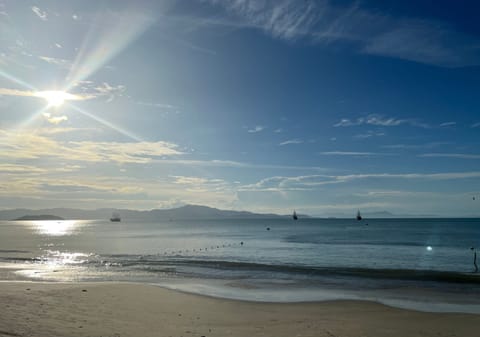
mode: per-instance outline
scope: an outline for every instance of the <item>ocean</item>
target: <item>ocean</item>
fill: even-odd
[[[371,219],[359,221],[352,219],[325,219],[303,218],[297,221],[282,219],[170,221],[146,222],[124,220],[118,223],[100,220],[30,221],[0,221],[0,281],[89,282],[117,281],[147,283],[178,290],[212,296],[246,300],[282,302],[336,300],[371,300],[398,307],[429,311],[480,313],[480,273],[474,273],[472,246],[480,250],[480,219]]]

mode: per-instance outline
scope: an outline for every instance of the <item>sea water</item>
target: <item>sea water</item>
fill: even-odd
[[[149,283],[180,290],[230,298],[263,301],[301,301],[347,299],[373,300],[396,306],[432,311],[480,312],[480,275],[474,273],[472,246],[480,248],[480,219],[369,219],[365,221],[350,219],[323,219],[303,218],[297,221],[286,219],[204,220],[142,222],[126,219],[119,223],[102,220],[26,221],[0,221],[0,278],[4,280],[69,281],[117,281]]]

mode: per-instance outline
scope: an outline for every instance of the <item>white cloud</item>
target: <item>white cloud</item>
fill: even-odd
[[[241,186],[239,191],[264,192],[277,192],[281,193],[291,191],[311,190],[321,186],[335,184],[342,184],[362,180],[372,179],[389,180],[452,180],[480,178],[480,172],[449,172],[445,173],[407,173],[401,174],[379,173],[356,174],[346,175],[326,175],[322,174],[295,176],[275,176],[262,179],[255,183]]]
[[[355,135],[354,138],[361,139],[365,139],[373,137],[385,136],[385,133],[380,131],[372,131],[370,130],[365,133],[361,134],[359,134]]]
[[[248,27],[261,29],[275,37],[291,40],[309,33],[313,28],[320,17],[319,14],[322,7],[315,2],[283,0],[272,1],[212,0],[211,2],[224,7],[228,12],[235,13],[242,21],[211,21],[211,23],[218,24],[222,24],[239,27]]]
[[[420,157],[437,157],[450,158],[469,159],[480,159],[480,154],[473,154],[453,153],[424,153],[426,154],[421,154],[417,156]]]
[[[38,58],[45,62],[67,69],[70,69],[72,65],[72,63],[70,60],[59,58],[44,56],[38,56]]]
[[[428,142],[430,143],[420,144],[399,144],[385,145],[381,146],[382,148],[395,149],[425,149],[437,147],[447,145],[452,143],[450,142]]]
[[[255,126],[254,128],[248,129],[248,133],[257,133],[262,131],[266,128],[263,126],[257,126],[259,125]]]
[[[171,183],[185,186],[188,190],[202,191],[211,191],[230,190],[231,188],[229,183],[222,179],[216,179],[199,177],[191,176],[169,176],[174,179]]]
[[[235,168],[258,169],[271,169],[294,170],[317,171],[326,171],[326,169],[324,168],[313,166],[292,166],[286,165],[264,164],[258,164],[241,162],[225,160],[199,160],[177,159],[159,159],[154,162],[161,164],[178,165],[183,165],[197,167],[228,167]]]
[[[0,173],[44,173],[48,171],[49,170],[44,169],[34,166],[29,165],[11,164],[0,164]]]
[[[23,159],[38,159],[47,157],[58,158],[83,162],[106,162],[129,163],[147,163],[152,161],[156,157],[171,156],[175,156],[183,154],[178,148],[176,144],[162,141],[152,142],[141,141],[139,142],[106,142],[78,141],[62,142],[40,134],[29,131],[12,131],[0,130],[0,150],[4,158]]]
[[[372,125],[376,126],[389,127],[402,125],[407,124],[411,126],[426,128],[430,128],[428,125],[417,121],[413,119],[399,119],[391,117],[385,117],[381,115],[375,114],[370,114],[365,117],[360,117],[355,120],[352,120],[347,118],[343,118],[333,126],[336,127],[345,127],[363,125]]]
[[[43,113],[43,115],[49,123],[57,125],[64,121],[67,121],[68,119],[69,118],[65,115],[59,116],[54,116],[50,113]]]
[[[303,140],[297,139],[290,139],[292,140],[288,140],[280,143],[279,145],[281,146],[293,144],[300,144],[304,142]]]
[[[48,16],[46,12],[41,10],[41,9],[35,6],[34,5],[31,9],[41,20],[45,21],[49,20],[47,18]]]
[[[445,123],[441,123],[440,126],[441,127],[447,127],[454,126],[458,123],[454,122],[443,122]]]
[[[319,154],[323,155],[327,155],[346,156],[366,156],[391,155],[393,154],[385,153],[363,152],[342,151],[341,151],[330,151],[326,152],[320,152]]]
[[[47,91],[36,91],[24,90],[5,88],[0,88],[0,95],[9,96],[33,97],[35,98],[48,99],[52,97],[52,93],[58,94],[57,92]],[[70,100],[74,101],[87,100],[93,98],[91,95],[66,93],[64,92],[61,97],[66,101]]]
[[[459,67],[479,64],[478,38],[456,30],[452,27],[437,21],[424,19],[422,20],[405,17],[397,18],[381,11],[364,8],[356,1],[347,6],[325,0],[312,1],[296,0],[209,0],[210,3],[223,7],[226,11],[226,17],[202,19],[202,24],[221,25],[236,28],[260,29],[273,37],[288,40],[307,39],[314,43],[326,45],[336,42],[350,42],[357,52],[396,58],[445,67]]]
[[[480,127],[480,122],[478,122],[473,124],[472,123],[471,128],[475,128]]]
[[[106,102],[110,102],[114,100],[115,97],[119,97],[123,96],[124,93],[126,89],[127,88],[123,85],[111,86],[111,85],[105,82],[100,85],[94,88],[97,94],[96,95],[97,97],[102,96],[106,96],[107,98]]]
[[[385,31],[379,32],[368,41],[363,48],[363,52],[370,54],[388,56],[423,63],[446,67],[458,67],[475,65],[479,64],[478,58],[479,54],[478,47],[478,40],[473,37],[463,34],[440,22],[424,20],[407,19],[394,22],[394,25],[390,25]]]

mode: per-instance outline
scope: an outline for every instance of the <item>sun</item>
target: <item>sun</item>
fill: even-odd
[[[51,90],[49,91],[40,91],[36,93],[36,96],[39,97],[44,98],[47,102],[49,107],[59,107],[63,105],[66,100],[73,100],[77,99],[75,95],[70,94],[64,91],[57,91]]]

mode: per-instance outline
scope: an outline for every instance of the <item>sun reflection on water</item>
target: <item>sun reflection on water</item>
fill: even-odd
[[[72,220],[66,220],[58,221],[37,221],[33,222],[35,229],[39,234],[53,236],[59,236],[70,235],[77,230],[80,224],[78,221]]]
[[[74,280],[78,276],[76,272],[80,269],[85,268],[84,264],[88,263],[90,258],[96,255],[91,253],[89,254],[78,252],[68,252],[56,250],[46,250],[43,255],[39,256],[34,263],[27,265],[23,268],[15,272],[18,274],[30,278],[41,279],[45,280],[70,281]]]

